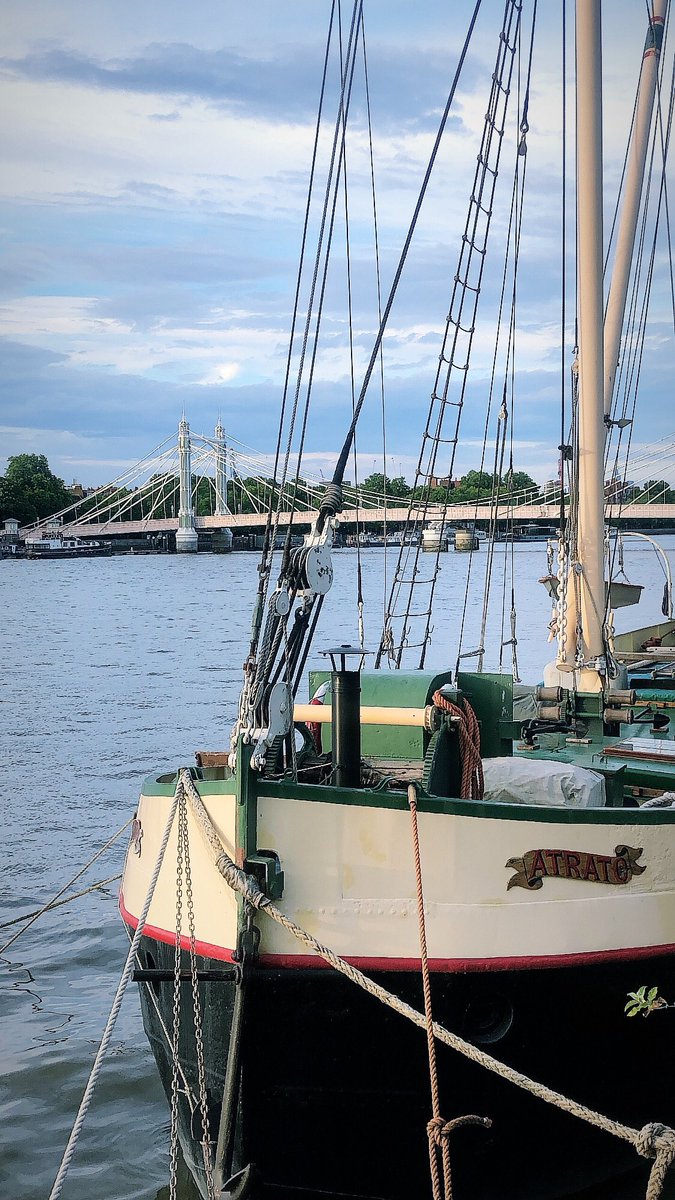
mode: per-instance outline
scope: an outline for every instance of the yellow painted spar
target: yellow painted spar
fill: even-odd
[[[413,727],[428,727],[431,706],[420,708],[386,707],[382,706],[369,706],[360,708],[360,721],[362,725],[379,725]],[[294,709],[294,721],[310,723],[330,723],[332,719],[331,704],[295,704]]]

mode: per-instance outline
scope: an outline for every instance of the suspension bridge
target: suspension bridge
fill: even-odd
[[[185,417],[179,423],[177,440],[169,439],[113,481],[73,501],[71,506],[20,530],[20,536],[40,537],[58,528],[64,535],[95,539],[174,538],[177,552],[196,552],[201,534],[220,540],[220,549],[229,549],[237,532],[253,533],[266,527],[271,504],[279,508],[278,527],[285,530],[292,523],[299,533],[309,528],[316,517],[325,489],[325,482],[304,472],[301,479],[292,473],[284,485],[274,484],[267,459],[227,436],[219,421],[212,436],[192,433]],[[363,526],[404,524],[412,509],[413,518],[423,512],[425,524],[444,521],[447,525],[499,521],[507,525],[556,526],[560,512],[560,495],[549,489],[544,500],[539,490],[515,493],[501,490],[497,506],[487,502],[437,504],[384,495],[347,484],[344,488],[344,509],[341,519],[344,524]],[[606,504],[607,519],[635,524],[654,523],[675,525],[675,504],[660,501],[658,495],[643,495],[634,486],[632,500]],[[654,470],[654,454],[646,457]],[[664,439],[671,449],[674,440]]]

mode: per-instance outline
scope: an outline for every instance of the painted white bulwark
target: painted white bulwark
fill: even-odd
[[[436,970],[503,968],[562,960],[671,945],[675,926],[675,823],[664,816],[663,823],[582,823],[539,819],[540,809],[529,819],[515,819],[512,807],[504,804],[504,817],[484,816],[478,803],[475,816],[420,812],[419,819],[429,955]],[[277,851],[285,874],[285,891],[279,906],[301,926],[340,955],[381,969],[413,967],[419,959],[416,895],[409,812],[405,810],[267,797],[259,799],[258,845]],[[506,864],[533,849],[556,849],[608,857],[624,845],[640,851],[639,862],[645,871],[618,887],[592,880],[546,877],[539,888],[507,887],[515,868]],[[190,816],[189,827],[197,938],[217,957],[229,958],[236,944],[236,899],[213,865],[212,856]],[[123,906],[136,919],[143,903],[170,802],[167,797],[142,797],[138,813],[143,832],[141,857],[130,851],[124,873]],[[148,926],[163,932],[163,940],[174,940],[176,918],[175,836],[173,832],[148,919]],[[290,965],[307,952],[290,934],[261,916],[261,956],[276,956]],[[203,801],[229,855],[234,858],[235,799],[228,795],[209,795],[202,785]]]

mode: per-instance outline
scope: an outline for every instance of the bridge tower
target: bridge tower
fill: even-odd
[[[227,503],[227,465],[225,433],[220,419],[215,427],[215,508],[214,515],[223,517],[229,514]],[[226,553],[232,550],[233,537],[231,530],[224,526],[219,528],[214,528],[212,538],[212,553]]]
[[[223,516],[228,513],[227,502],[227,479],[225,433],[223,426],[219,420],[215,428],[215,516]]]
[[[178,553],[193,553],[197,552],[198,537],[194,522],[194,511],[192,506],[191,467],[189,424],[183,416],[179,424],[178,444],[179,458],[180,504],[179,508],[178,527],[176,534],[176,549]]]

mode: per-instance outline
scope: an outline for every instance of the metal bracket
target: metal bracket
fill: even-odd
[[[286,735],[292,727],[293,707],[293,700],[288,683],[281,679],[271,689],[268,701],[268,725],[260,734],[251,759],[251,764],[254,769],[262,769],[265,763],[266,751],[277,737]]]
[[[244,870],[255,878],[260,888],[269,899],[276,900],[282,898],[284,886],[284,873],[281,868],[279,856],[273,851],[258,849],[255,854],[247,856],[244,863]]]

